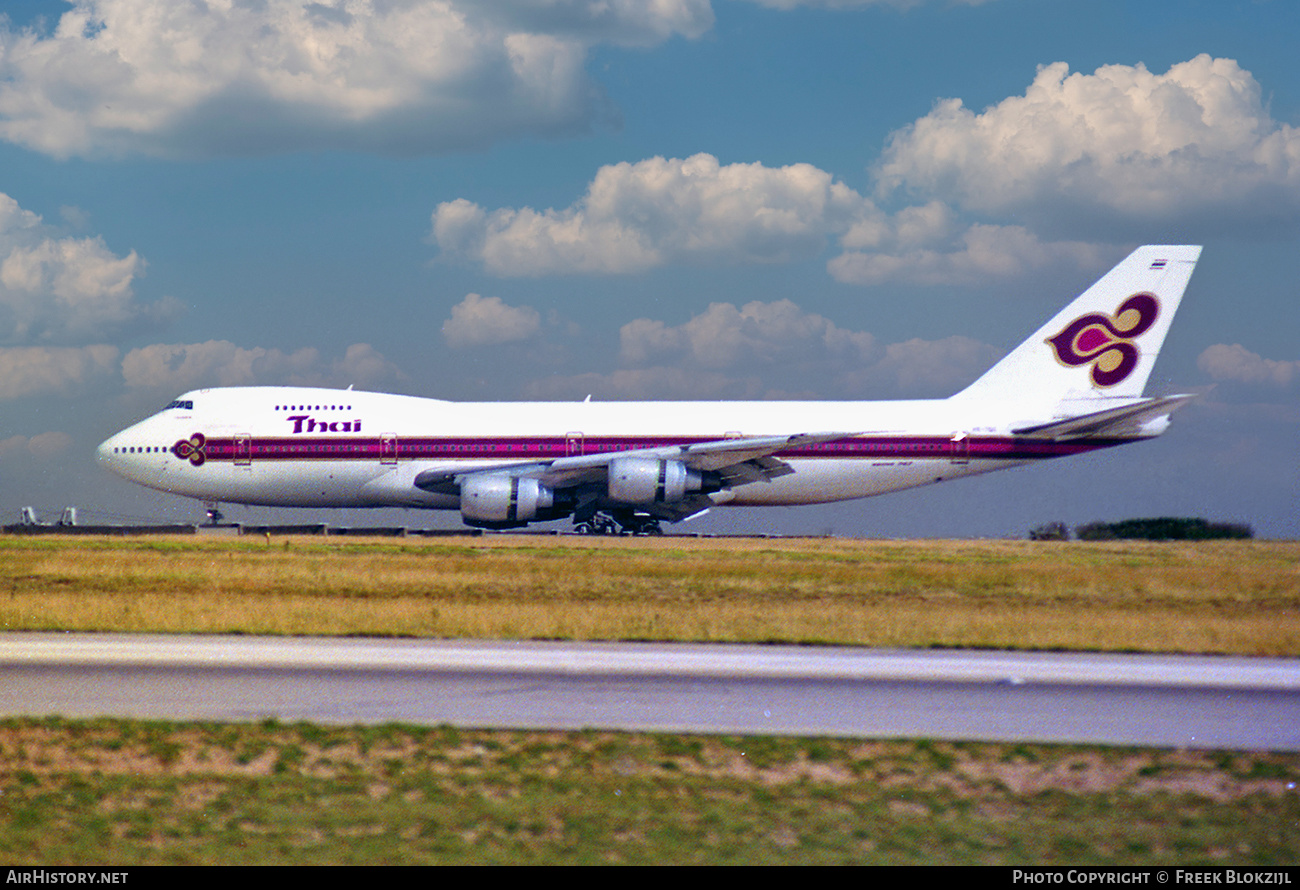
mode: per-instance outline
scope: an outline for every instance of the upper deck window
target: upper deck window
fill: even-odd
[[[174,400],[164,407],[163,411],[175,408],[187,410],[193,410],[193,400]]]

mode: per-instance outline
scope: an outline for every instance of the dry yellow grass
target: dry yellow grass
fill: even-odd
[[[1300,542],[1247,541],[1177,543],[1103,542],[801,540],[491,536],[442,539],[141,539],[39,538],[0,536],[0,629],[387,635],[451,637],[772,641],[871,645],[1205,652],[1295,656],[1300,653]]]

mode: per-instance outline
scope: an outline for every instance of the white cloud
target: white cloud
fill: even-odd
[[[37,215],[22,209],[11,197],[0,193],[0,343],[82,343],[100,341],[123,332],[160,325],[180,313],[180,303],[171,297],[151,305],[138,303],[132,288],[133,281],[143,270],[144,263],[134,251],[122,257],[112,253],[101,238],[58,237]]]
[[[445,341],[454,348],[470,346],[491,345],[526,340],[535,335],[540,326],[540,314],[528,306],[513,307],[506,304],[498,297],[483,297],[475,293],[469,293],[463,301],[452,308],[450,318],[441,326]]]
[[[59,431],[50,431],[29,437],[18,435],[0,441],[0,461],[33,458],[44,460],[54,459],[68,452],[73,443],[73,438],[66,433]]]
[[[781,262],[818,255],[831,235],[846,232],[855,221],[872,210],[870,203],[826,172],[806,163],[771,169],[759,163],[722,165],[710,154],[698,154],[686,159],[652,159],[601,167],[582,199],[565,210],[501,209],[489,213],[466,199],[440,204],[433,214],[433,237],[445,255],[481,261],[490,273],[509,276],[581,273],[633,273],[670,263]]]
[[[528,382],[523,396],[530,399],[557,400],[577,400],[590,395],[597,399],[638,400],[692,400],[751,399],[763,397],[762,382],[755,378],[743,378],[730,374],[677,367],[656,366],[644,368],[625,368],[606,373],[585,373],[580,375],[551,377]]]
[[[759,5],[784,10],[789,10],[801,7],[836,9],[845,9],[872,6],[891,6],[905,8],[918,5],[925,0],[751,0]],[[951,0],[953,3],[972,6],[979,5],[992,0]]]
[[[126,384],[129,388],[165,388],[178,391],[199,387],[249,385],[308,373],[319,366],[319,353],[310,347],[288,355],[278,350],[258,347],[247,349],[230,342],[214,340],[195,344],[156,344],[132,350],[123,358],[122,369]]]
[[[1295,224],[1300,215],[1300,130],[1270,118],[1257,81],[1234,61],[1201,55],[1158,76],[1139,66],[1108,65],[1091,74],[1069,74],[1064,62],[1043,67],[1024,96],[1012,96],[976,115],[955,99],[939,102],[931,113],[893,135],[875,171],[880,195],[912,194],[923,202],[888,213],[826,172],[806,163],[771,169],[759,163],[723,165],[706,153],[683,159],[658,158],[601,167],[582,197],[566,209],[503,208],[490,211],[464,198],[440,204],[433,214],[432,237],[447,258],[478,262],[493,275],[632,274],[671,264],[777,263],[813,258],[837,240],[842,252],[827,263],[832,277],[849,284],[969,285],[1014,278],[1060,266],[1095,271],[1111,249],[1088,239],[1103,231],[1107,240],[1127,237],[1116,224],[1176,220],[1183,225]],[[1046,237],[1048,231],[1075,233],[1075,238]],[[1006,216],[1019,216],[1029,224],[1005,224]]]
[[[818,314],[805,312],[789,300],[768,303],[752,302],[741,307],[719,302],[679,326],[648,318],[635,319],[621,328],[621,367],[611,372],[552,377],[529,385],[527,395],[536,398],[581,398],[589,393],[599,398],[642,399],[817,399],[947,395],[969,382],[998,358],[998,350],[964,337],[881,345],[871,333],[844,329]]]
[[[968,284],[1016,277],[1051,264],[1095,267],[1099,252],[1083,242],[1043,242],[1023,227],[964,224],[950,207],[937,200],[890,215],[828,173],[805,163],[772,169],[757,163],[722,165],[711,155],[699,154],[686,159],[653,159],[601,167],[582,199],[565,210],[501,209],[489,212],[464,198],[440,204],[432,216],[432,237],[447,257],[481,262],[488,272],[501,276],[564,274],[632,274],[668,264],[778,263],[815,257],[835,238],[846,251],[828,263],[829,272],[841,282],[872,285],[895,281],[928,285]]]
[[[872,252],[859,250],[847,251],[829,262],[828,268],[833,277],[844,283],[872,285],[896,281],[925,285],[963,285],[992,280],[1015,278],[1037,270],[1060,265],[1082,269],[1096,268],[1102,258],[1102,251],[1097,246],[1078,241],[1044,242],[1024,227],[974,224],[955,237],[945,238],[938,232],[922,240],[896,239],[889,249]]]
[[[287,0],[179,2],[172,0],[77,0],[49,35],[0,29],[0,138],[55,156],[137,153],[166,156],[203,156],[330,148],[425,153],[479,146],[504,136],[581,132],[603,111],[604,101],[583,70],[588,49],[597,42],[647,47],[675,35],[697,37],[713,25],[709,0],[563,0],[478,3],[467,0]]]
[[[1002,353],[993,347],[963,336],[953,336],[935,341],[915,339],[886,346],[884,356],[870,371],[877,384],[889,382],[902,394],[946,394],[972,381],[1002,357]]]
[[[131,350],[119,362],[119,348],[105,344],[76,347],[27,346],[0,348],[0,401],[34,397],[83,395],[89,392],[118,390],[124,381],[129,390],[157,390],[173,393],[199,387],[285,383],[298,385],[365,386],[406,378],[401,371],[368,344],[351,344],[341,359],[324,361],[317,350],[308,348],[289,353],[273,349],[239,347],[224,340],[195,344],[157,344]]]
[[[127,387],[134,389],[155,389],[178,392],[194,388],[267,384],[324,385],[374,384],[388,378],[401,378],[401,372],[366,343],[349,346],[344,359],[327,364],[315,348],[304,348],[291,353],[259,347],[245,348],[227,341],[208,341],[195,344],[155,344],[130,351],[122,361],[122,373]]]
[[[1164,75],[1150,73],[1144,66],[1108,65],[1091,74],[1069,73],[1065,62],[1043,66],[1023,96],[1012,96],[976,115],[956,99],[941,100],[929,114],[893,135],[876,170],[883,193],[899,188],[941,198],[968,210],[986,213],[1028,213],[1062,222],[1081,209],[1134,220],[1151,220],[1191,213],[1226,224],[1246,218],[1293,217],[1300,204],[1300,130],[1271,119],[1254,77],[1234,61],[1202,55],[1173,66]]]
[[[639,364],[671,358],[705,368],[735,368],[740,365],[777,366],[789,371],[792,364],[838,362],[863,363],[875,351],[875,339],[870,333],[844,330],[820,315],[805,313],[790,300],[767,303],[753,301],[740,308],[728,303],[714,303],[703,313],[678,326],[668,326],[657,320],[636,319],[620,329],[621,355],[626,363]]]
[[[352,385],[373,386],[387,380],[403,380],[407,377],[395,364],[389,361],[368,343],[351,344],[346,350],[343,358],[335,361],[331,365],[329,380],[336,385]]]
[[[1238,344],[1215,344],[1204,350],[1198,358],[1198,367],[1217,381],[1227,381],[1252,384],[1269,384],[1281,387],[1287,387],[1300,378],[1300,360],[1294,361],[1266,359]]]
[[[0,348],[0,401],[37,396],[57,395],[62,396],[82,393],[116,377],[118,351],[114,346],[100,344],[84,347],[20,347]]]

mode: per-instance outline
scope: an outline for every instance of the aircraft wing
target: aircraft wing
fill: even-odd
[[[540,473],[539,480],[555,489],[603,478],[608,465],[614,458],[629,457],[679,461],[691,469],[702,471],[717,471],[726,479],[729,474],[735,473],[736,483],[769,479],[793,472],[789,465],[771,456],[779,451],[804,445],[844,438],[849,433],[836,432],[784,436],[726,439],[699,443],[567,457],[554,460]]]
[[[1089,413],[1070,418],[1012,429],[1015,435],[1062,440],[1091,436],[1112,436],[1139,435],[1141,427],[1146,423],[1157,418],[1168,415],[1197,396],[1192,393],[1167,397],[1148,399],[1121,407]]]
[[[611,460],[624,457],[679,461],[690,469],[717,472],[727,487],[776,478],[794,472],[790,466],[772,455],[786,449],[844,438],[853,434],[840,431],[782,436],[734,438],[687,444],[563,457],[552,460],[527,462],[486,467],[479,465],[464,468],[442,467],[426,470],[415,477],[414,484],[422,490],[455,494],[459,486],[459,479],[467,475],[487,473],[536,478],[551,489],[559,489],[604,481]]]

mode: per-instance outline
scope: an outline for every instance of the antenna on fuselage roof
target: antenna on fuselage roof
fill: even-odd
[[[350,384],[347,388],[347,391],[352,391],[353,389],[354,384]]]

